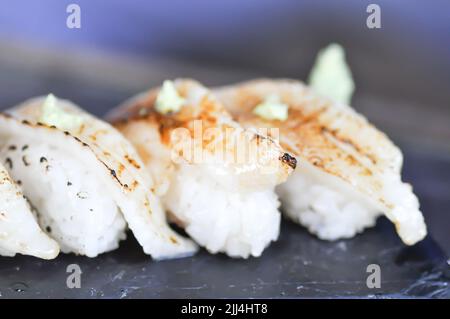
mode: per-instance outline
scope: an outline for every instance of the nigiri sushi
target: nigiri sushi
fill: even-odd
[[[151,90],[132,99],[114,111],[109,117],[112,122],[135,147],[157,183],[155,190],[161,197],[164,206],[172,220],[182,227],[199,244],[212,253],[222,252],[232,257],[260,256],[270,242],[276,240],[279,234],[280,214],[278,210],[279,202],[274,190],[276,185],[285,181],[296,165],[295,159],[281,149],[276,141],[258,134],[252,130],[245,130],[232,120],[230,115],[206,88],[196,81],[179,79],[175,81],[165,81],[162,87]],[[239,155],[239,145],[247,145],[241,151]]]
[[[53,259],[59,254],[59,247],[57,243],[46,235],[40,228],[32,212],[30,207],[19,186],[11,177],[4,166],[0,163],[0,256],[13,256],[18,253],[20,254],[29,255],[44,259]]]
[[[46,98],[37,98],[27,101],[4,114],[0,114],[0,159],[5,163],[10,163],[9,172],[15,180],[20,180],[25,195],[36,209],[40,226],[54,239],[58,242],[63,252],[95,257],[100,254],[117,248],[120,240],[124,239],[127,223],[146,253],[157,259],[179,257],[190,255],[196,251],[197,247],[192,241],[177,234],[168,226],[158,198],[151,192],[152,182],[131,144],[116,130],[108,124],[88,114],[70,102],[50,95]]]
[[[412,191],[412,186],[401,181],[402,153],[388,138],[348,105],[323,97],[300,82],[292,80],[279,80],[261,79],[215,89],[214,93],[240,124],[246,127],[268,127],[280,128],[280,145],[302,162],[285,184],[279,186],[277,191],[281,199],[284,212],[293,220],[305,226],[321,239],[332,240],[351,237],[365,229],[374,225],[378,215],[383,214],[393,222],[399,235],[405,244],[411,245],[423,239],[427,232],[417,198]]]

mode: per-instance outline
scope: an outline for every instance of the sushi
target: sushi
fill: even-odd
[[[25,255],[29,255],[44,259],[53,259],[59,254],[59,247],[57,243],[46,235],[40,228],[33,214],[30,206],[23,194],[19,186],[10,176],[5,166],[0,163],[0,256],[15,256],[17,253]]]
[[[196,81],[180,79],[173,81],[165,81],[162,87],[150,90],[133,98],[112,112],[108,118],[135,147],[155,181],[155,192],[159,195],[170,219],[185,230],[196,242],[212,253],[224,253],[232,257],[246,258],[250,256],[259,256],[270,243],[278,238],[280,222],[279,201],[274,190],[275,186],[285,181],[296,165],[296,160],[282,149],[276,141],[259,134],[254,129],[246,130],[241,127],[206,88]]]
[[[50,95],[46,98],[34,98],[0,115],[0,159],[11,166],[7,167],[13,179],[21,181],[24,194],[36,210],[37,218],[42,229],[60,245],[62,252],[94,257],[100,254],[117,248],[120,241],[124,239],[127,224],[146,253],[157,259],[180,257],[191,255],[196,252],[197,246],[191,241],[179,235],[168,226],[158,198],[151,192],[152,182],[135,151],[128,141],[110,125],[88,114],[70,102]]]
[[[412,245],[424,238],[427,232],[417,197],[413,194],[411,185],[401,182],[401,171],[403,158],[401,152],[384,133],[380,132],[363,117],[346,104],[324,97],[297,80],[281,80],[261,79],[215,89],[213,91],[226,108],[241,125],[248,128],[257,127],[280,128],[280,144],[302,163],[289,178],[287,182],[279,186],[277,190],[282,202],[283,210],[288,217],[306,227],[321,239],[332,240],[351,237],[369,227],[374,226],[378,215],[383,214],[394,224],[399,235],[405,244]]]

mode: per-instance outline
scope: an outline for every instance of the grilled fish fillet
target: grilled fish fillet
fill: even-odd
[[[7,256],[13,256],[17,253],[33,256],[44,259],[53,259],[59,254],[59,247],[57,243],[46,235],[40,228],[19,186],[13,180],[4,166],[0,163],[0,255]],[[5,165],[12,165],[9,161]],[[14,148],[10,144],[8,147]]]
[[[296,160],[288,154],[273,140],[258,134],[252,130],[246,130],[233,120],[230,115],[208,90],[196,81],[179,79],[173,83],[178,93],[186,101],[178,113],[160,114],[154,107],[160,88],[153,89],[136,97],[114,111],[109,118],[112,122],[133,144],[156,181],[156,190],[173,220],[185,229],[190,236],[213,253],[224,252],[233,257],[259,256],[267,245],[278,237],[279,229],[279,203],[274,191],[275,186],[285,181],[296,165]]]
[[[152,180],[132,145],[116,130],[110,125],[85,112],[67,100],[58,99],[57,104],[66,113],[82,118],[80,123],[65,130],[39,122],[44,102],[44,98],[36,98],[25,102],[0,117],[0,134],[3,138],[15,140],[19,137],[29,141],[29,148],[42,144],[51,154],[67,158],[57,159],[54,164],[72,161],[83,164],[77,175],[84,176],[90,175],[91,180],[80,180],[78,187],[83,187],[92,191],[83,191],[84,195],[77,194],[78,198],[71,199],[71,191],[63,189],[60,197],[67,198],[67,204],[77,200],[73,209],[84,210],[85,202],[89,201],[98,207],[98,211],[103,211],[106,219],[109,206],[111,215],[118,209],[146,253],[157,259],[182,257],[191,255],[197,251],[197,247],[192,241],[181,236],[171,229],[168,224],[158,198],[151,192]],[[111,238],[107,247],[100,247],[100,251],[94,251],[90,254],[92,257],[99,253],[116,248],[118,240],[123,238]],[[37,194],[41,207],[53,211],[46,203],[46,199]],[[116,226],[111,225],[111,231],[117,226],[117,236],[122,237],[123,227],[114,222]],[[97,224],[88,226],[100,229],[108,221],[100,219]],[[55,218],[69,210],[69,205],[66,210],[52,212]],[[28,168],[41,165],[37,159]],[[34,185],[29,190],[35,194],[35,188],[40,186]],[[81,224],[89,222],[86,220],[79,220]],[[94,215],[95,211],[86,214]],[[75,171],[74,179],[78,178]],[[73,215],[73,221],[78,217]],[[64,219],[59,224],[63,226]],[[53,151],[58,149],[58,154]],[[23,168],[19,174],[27,168]],[[72,189],[77,185],[71,185]]]
[[[300,162],[304,163],[286,183],[280,186],[278,190],[285,210],[288,216],[304,225],[321,238],[332,240],[340,238],[351,237],[366,227],[374,225],[376,217],[381,212],[394,224],[399,235],[405,244],[411,245],[423,239],[427,232],[417,197],[413,194],[411,185],[402,182],[400,174],[403,160],[401,152],[386,135],[378,130],[349,106],[334,102],[317,94],[299,81],[260,79],[214,89],[214,93],[238,122],[246,127],[267,127],[280,129],[280,144],[289,152],[295,155]],[[278,96],[283,104],[288,105],[288,119],[284,121],[262,119],[251,111],[268,96],[273,94]]]

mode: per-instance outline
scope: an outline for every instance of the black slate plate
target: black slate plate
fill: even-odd
[[[203,251],[193,258],[155,262],[143,254],[134,238],[129,238],[117,251],[92,259],[64,254],[53,261],[41,261],[32,257],[0,258],[0,295],[7,298],[73,298],[203,298],[226,297],[245,298],[249,297],[278,298],[305,297],[365,297],[370,298],[409,297],[419,296],[448,298],[450,277],[444,254],[431,238],[427,237],[424,241],[412,247],[405,247],[396,236],[393,227],[385,218],[381,218],[376,227],[353,239],[334,242],[324,242],[313,237],[301,228],[288,221],[283,221],[281,237],[258,259],[236,260],[220,255],[210,255]],[[67,276],[66,269],[68,265],[76,263],[81,267],[81,288],[68,289],[66,285]],[[381,271],[381,288],[369,289],[366,284],[368,264],[379,264]]]

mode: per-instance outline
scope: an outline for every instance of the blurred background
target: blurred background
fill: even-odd
[[[450,0],[402,0],[390,1],[340,0],[296,0],[235,0],[219,1],[197,0],[157,0],[153,1],[85,0],[72,1],[56,0],[32,1],[18,0],[14,1],[0,0],[0,104],[3,109],[32,96],[53,93],[73,100],[93,113],[101,115],[131,95],[157,84],[166,78],[193,77],[209,85],[218,85],[263,76],[306,79],[318,50],[333,41],[344,45],[356,85],[353,106],[391,136],[405,151],[405,179],[412,182],[420,198],[431,232],[444,249],[450,252],[449,228],[450,224]],[[81,9],[81,29],[69,29],[66,25],[67,5],[77,3]],[[381,7],[381,29],[369,29],[366,25],[367,7],[372,2]]]

